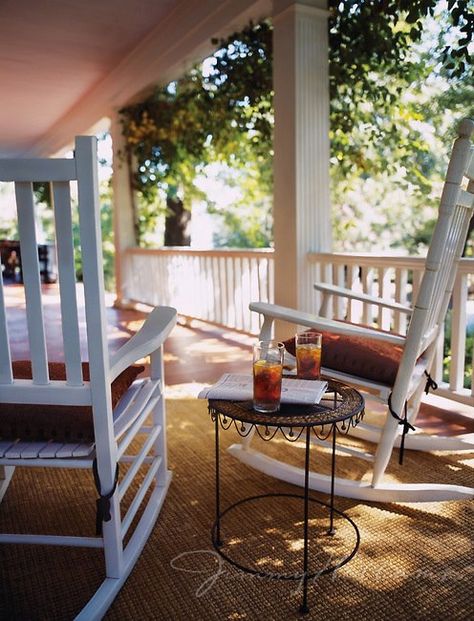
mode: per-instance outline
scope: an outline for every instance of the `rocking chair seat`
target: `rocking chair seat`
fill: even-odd
[[[6,440],[41,441],[52,440],[56,442],[94,442],[94,432],[92,410],[91,406],[76,406],[52,404],[0,403],[0,440]],[[145,367],[141,365],[132,365],[123,371],[111,384],[111,391],[112,407],[115,408],[122,397],[139,374],[143,372]],[[32,370],[31,361],[25,360],[11,362],[14,380],[32,380]],[[66,381],[66,368],[63,362],[48,362],[49,376],[51,380]],[[84,381],[90,381],[89,363],[83,362],[82,367]]]
[[[367,336],[360,336],[337,334],[330,331],[321,331],[322,341],[321,364],[326,369],[330,369],[368,380],[390,387],[394,384],[403,352],[403,346],[386,343]],[[295,338],[284,341],[285,348],[290,354],[295,355]]]

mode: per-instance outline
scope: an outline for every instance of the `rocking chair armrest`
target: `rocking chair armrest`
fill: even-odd
[[[346,288],[337,286],[330,283],[315,283],[312,287],[322,292],[324,296],[336,295],[342,297],[353,299],[372,304],[409,314],[413,312],[412,307],[385,299],[367,294],[356,292]]]
[[[266,303],[254,302],[249,305],[250,310],[264,315],[266,321],[269,319],[277,319],[302,326],[349,336],[369,337],[395,345],[404,345],[406,338],[400,335],[388,333],[365,327],[329,319],[308,313],[277,305]]]
[[[138,332],[133,336],[116,352],[110,356],[110,379],[112,381],[126,368],[141,358],[146,357],[162,345],[174,327],[177,321],[177,312],[175,308],[164,306],[156,306],[148,316],[146,320]]]

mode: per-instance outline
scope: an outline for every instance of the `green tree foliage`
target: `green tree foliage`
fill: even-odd
[[[271,48],[271,31],[267,23],[245,30],[239,38],[228,42],[227,46],[216,51],[204,74],[202,67],[196,67],[177,81],[157,89],[146,101],[122,109],[124,132],[132,159],[138,164],[133,183],[140,194],[138,233],[141,239],[147,227],[155,225],[155,221],[149,222],[158,212],[157,208],[166,209],[166,202],[173,195],[184,201],[189,209],[192,200],[207,198],[195,185],[196,175],[202,172],[209,162],[222,161],[235,167],[258,163],[262,167],[268,160],[268,149],[263,146],[271,144],[272,120],[267,117],[272,113],[271,92],[271,65],[267,50]],[[154,204],[152,214],[146,207]]]
[[[352,137],[352,132],[363,125],[365,142],[377,143],[382,141],[391,147],[398,143],[397,161],[406,157],[404,150],[411,150],[411,138],[397,130],[404,115],[410,113],[402,99],[406,90],[424,83],[434,74],[443,75],[455,88],[472,78],[472,67],[468,63],[469,56],[467,42],[472,42],[474,30],[474,8],[464,1],[449,1],[449,12],[438,9],[443,4],[436,0],[410,0],[394,2],[390,0],[347,0],[341,3],[331,2],[330,37],[330,68],[331,124],[334,145],[340,146],[347,166],[364,166],[363,148]],[[440,38],[427,54],[414,46],[421,43],[426,24],[432,25],[435,14],[440,24]],[[386,162],[381,158],[380,167],[385,168]]]
[[[271,214],[272,200],[269,192],[271,171],[269,167],[250,166],[237,168],[223,168],[217,178],[228,188],[236,189],[238,197],[234,200],[230,209],[225,206],[218,208],[211,204],[208,207],[208,212],[220,218],[218,232],[214,234],[214,247],[243,247],[250,248],[269,247],[272,242],[272,218]]]
[[[221,44],[205,68],[198,66],[177,81],[158,89],[144,101],[122,109],[124,133],[131,158],[136,164],[134,185],[139,194],[138,223],[138,238],[143,241],[147,229],[156,225],[156,218],[160,210],[165,210],[171,194],[177,195],[189,210],[192,200],[207,200],[195,183],[197,175],[202,174],[209,163],[220,162],[241,171],[244,193],[240,203],[240,213],[245,203],[249,206],[257,191],[256,184],[263,183],[267,193],[271,183],[271,158],[273,123],[271,45],[271,29],[267,22],[248,28]],[[260,242],[268,243],[269,237],[265,234],[260,236]],[[234,218],[230,215],[225,217],[230,221]],[[251,218],[257,217],[253,212]]]
[[[468,61],[474,26],[472,5],[462,0],[450,0],[445,11],[437,0],[329,0],[331,128],[331,156],[336,237],[352,244],[371,242],[358,231],[351,236],[362,207],[346,199],[369,178],[390,185],[388,195],[402,189],[416,207],[410,225],[425,227],[433,183],[432,172],[437,164],[436,148],[441,145],[427,138],[427,119],[440,124],[447,139],[452,137],[445,131],[444,108],[448,103],[456,116],[469,113],[468,101],[462,99],[461,89],[469,89],[472,68]],[[144,200],[138,212],[144,228],[150,225],[159,196],[164,210],[166,196],[176,192],[188,208],[195,197],[204,198],[193,183],[209,162],[220,161],[237,170],[242,179],[258,181],[260,190],[271,196],[273,111],[272,88],[272,31],[268,22],[247,28],[221,42],[205,70],[198,66],[174,84],[159,88],[145,101],[122,110],[124,130],[130,154],[137,163],[136,186]],[[249,202],[255,188],[248,182],[249,194],[243,196],[242,204],[223,217],[230,230],[229,241],[242,243],[246,223],[259,221],[251,211],[243,212],[242,205]],[[423,51],[423,29],[435,19],[442,23],[436,47]],[[400,224],[401,207],[392,214],[393,225]],[[433,76],[444,81],[441,87],[433,80],[431,85],[425,86]],[[403,243],[403,231],[395,232],[396,243]],[[247,238],[258,244],[259,238],[249,231]],[[376,222],[371,231],[372,238],[379,235]],[[384,211],[384,199],[380,195],[379,208]],[[259,207],[270,209],[268,200]],[[266,232],[259,241],[266,243]],[[418,242],[410,249],[416,252]]]
[[[433,69],[432,63],[421,62],[413,57],[413,45],[421,41],[428,18],[437,15],[443,22],[443,37],[433,51],[435,63],[439,62],[446,78],[461,80],[472,76],[469,47],[474,33],[474,8],[471,2],[463,0],[449,0],[447,5],[448,11],[442,10],[440,0],[346,0],[342,2],[329,0],[330,16],[329,22],[331,119],[333,128],[343,134],[348,134],[361,120],[370,123],[369,137],[376,140],[383,136],[396,132],[396,127],[388,128],[379,124],[379,115],[374,115],[372,109],[364,115],[365,104],[370,103],[383,113],[389,112],[409,85],[426,77]]]
[[[472,68],[466,61],[474,27],[472,6],[465,2],[449,2],[450,11],[443,9],[443,4],[434,0],[413,2],[368,1],[364,2],[345,2],[334,6],[330,25],[331,143],[333,222],[336,248],[342,250],[386,250],[391,247],[415,253],[420,251],[428,239],[433,226],[434,210],[457,120],[474,112]]]

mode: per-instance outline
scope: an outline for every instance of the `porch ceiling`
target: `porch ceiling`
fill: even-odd
[[[270,12],[270,0],[102,0],[41,0],[5,0],[0,3],[0,82],[1,86],[0,155],[28,155],[53,153],[66,146],[75,134],[87,131],[102,118],[154,83],[173,78],[188,65],[211,51],[211,37],[221,36],[244,24],[251,18],[256,19]]]

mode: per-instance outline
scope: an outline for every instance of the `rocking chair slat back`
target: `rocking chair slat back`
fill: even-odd
[[[94,413],[101,412],[101,416],[94,415],[95,425],[100,428],[99,432],[104,438],[109,434],[111,443],[113,430],[109,423],[112,406],[110,392],[106,388],[110,381],[105,298],[104,294],[105,290],[102,257],[102,246],[97,168],[90,165],[94,161],[96,145],[86,137],[77,137],[75,152],[78,182],[78,199],[81,206],[79,216],[85,307],[87,337],[90,371],[90,381]]]
[[[0,351],[4,352],[0,359],[0,384],[4,383],[9,384],[13,381],[11,363],[11,358],[10,345],[8,337],[8,331],[5,304],[5,299],[3,285],[3,278],[0,277]]]
[[[472,121],[465,120],[461,125],[459,137],[454,145],[440,202],[439,214],[426,259],[425,270],[416,300],[412,317],[407,335],[407,344],[401,366],[407,368],[408,376],[412,373],[417,359],[434,341],[444,320],[453,288],[459,261],[462,254],[473,209],[472,200],[469,208],[460,203],[461,184],[466,174],[471,150],[470,136],[472,131]],[[412,352],[408,351],[412,340],[416,344]]]
[[[46,342],[42,301],[39,263],[38,259],[35,208],[33,194],[33,187],[31,182],[18,182],[15,186],[22,266],[26,303],[26,310],[33,380],[35,384],[44,385],[49,383],[49,376],[47,362]]]
[[[68,182],[53,182],[53,194],[54,214],[56,230],[62,230],[65,234],[57,237],[58,276],[61,294],[61,317],[67,384],[72,385],[82,385],[82,373],[77,298],[75,282],[75,270],[72,223],[70,188]]]
[[[76,154],[75,159],[0,159],[0,179],[14,182],[21,256],[21,270],[25,293],[25,306],[32,373],[32,380],[21,380],[21,384],[13,379],[7,319],[2,282],[0,300],[0,380],[3,402],[14,402],[18,397],[18,389],[24,390],[24,401],[29,402],[46,402],[51,389],[64,381],[50,379],[48,368],[48,327],[45,323],[45,308],[47,297],[41,285],[41,274],[38,253],[37,224],[37,206],[33,189],[33,183],[40,180],[50,183],[51,194],[54,212],[54,232],[57,254],[64,361],[66,369],[66,383],[54,394],[66,404],[90,403],[90,397],[84,397],[84,390],[78,391],[73,388],[84,387],[88,390],[89,384],[82,381],[81,351],[73,241],[71,183],[75,184],[78,178],[77,168],[81,156]],[[98,216],[88,213],[80,231],[83,273],[91,271],[85,266],[97,260],[97,249],[88,257],[83,250],[92,237],[92,243],[97,243]],[[90,293],[90,289],[94,287],[90,277],[84,276],[85,298],[94,298],[95,312],[89,311],[97,320],[105,313],[105,303],[103,295],[98,294],[98,288]],[[91,164],[95,156],[91,151],[95,143],[88,138],[79,137],[76,142],[76,151],[82,151],[83,169],[96,170]],[[92,367],[92,358],[103,361],[105,357],[99,346],[105,338],[94,333],[93,347],[89,348],[89,357]],[[98,195],[97,177],[80,182],[82,195]],[[108,359],[100,377],[108,383]]]

